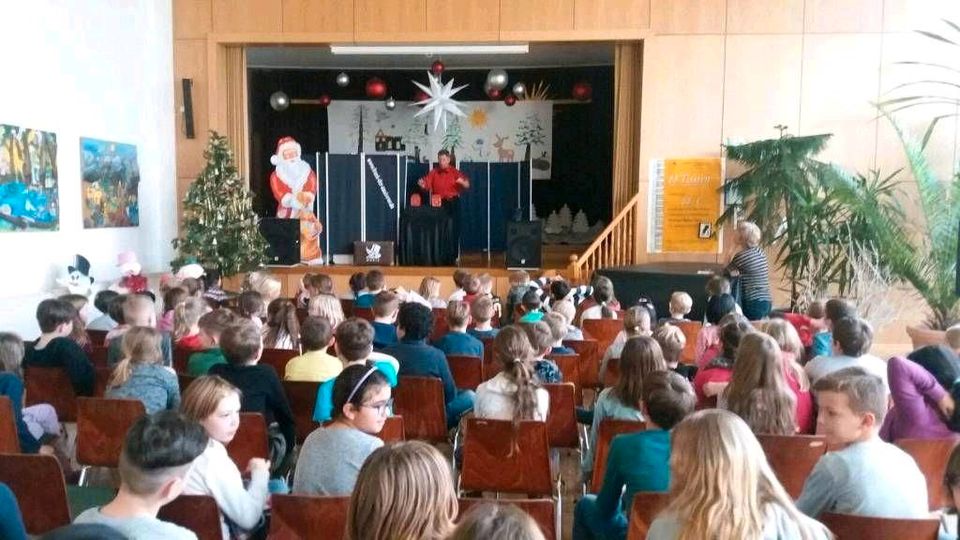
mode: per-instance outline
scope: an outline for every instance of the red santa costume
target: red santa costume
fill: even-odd
[[[273,194],[278,203],[276,216],[280,218],[301,220],[301,260],[314,263],[322,262],[322,254],[319,248],[319,236],[323,229],[322,225],[312,211],[318,187],[316,174],[307,162],[301,159],[301,146],[291,137],[283,137],[278,141],[276,154],[269,159],[276,168],[270,177],[270,186]]]

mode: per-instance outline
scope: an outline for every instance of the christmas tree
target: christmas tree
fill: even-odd
[[[258,228],[258,219],[252,209],[252,194],[239,176],[227,138],[211,131],[210,140],[204,154],[207,164],[197,179],[189,188],[183,203],[183,220],[180,237],[173,240],[173,247],[180,252],[172,264],[175,269],[194,260],[206,268],[218,268],[223,276],[228,276],[257,269],[265,263],[267,245]]]
[[[454,117],[448,125],[442,141],[442,146],[450,151],[451,155],[451,161],[456,163],[456,148],[461,146],[462,140],[462,128],[459,118]]]
[[[515,138],[518,144],[525,144],[525,152],[523,160],[528,162],[531,158],[531,146],[534,144],[544,144],[545,140],[544,131],[537,113],[532,112],[519,122]]]
[[[586,215],[582,209],[575,216],[571,228],[572,232],[576,234],[583,234],[589,232],[590,229]]]

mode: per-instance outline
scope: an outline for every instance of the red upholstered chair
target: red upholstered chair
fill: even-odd
[[[182,495],[178,497],[160,509],[158,516],[160,520],[170,522],[193,531],[197,536],[199,540],[222,540],[222,532],[220,522],[220,511],[214,498],[207,495]]]
[[[54,407],[61,422],[75,422],[77,417],[76,397],[71,382],[63,368],[41,367],[24,367],[25,407],[43,403],[48,403]]]
[[[449,329],[446,317],[446,308],[433,308],[433,324],[430,336],[429,338],[431,342],[439,339],[447,333]]]
[[[582,322],[582,329],[585,337],[589,337],[598,341],[598,346],[600,351],[605,351],[614,340],[619,332],[623,330],[623,321],[620,319],[587,319]]]
[[[502,499],[498,500],[479,498],[470,498],[460,497],[459,502],[459,513],[457,518],[458,522],[475,507],[482,504],[512,505],[519,508],[532,517],[548,540],[552,539],[559,540],[556,527],[555,503],[549,499]]]
[[[103,398],[105,394],[108,384],[113,372],[113,369],[108,367],[94,366],[95,376],[94,397]]]
[[[362,318],[370,322],[374,321],[374,316],[372,308],[366,308],[353,306],[353,316],[357,317]]]
[[[820,458],[828,450],[824,437],[807,435],[766,435],[762,434],[756,436],[766,455],[768,462],[779,480],[791,497],[797,498],[802,491],[804,482]]]
[[[40,535],[59,527],[67,525],[71,522],[71,517],[62,470],[56,458],[48,455],[10,454],[0,454],[0,482],[7,484],[16,497],[23,517],[26,532],[31,535]]]
[[[582,402],[582,390],[583,386],[580,371],[580,360],[579,355],[575,354],[555,354],[547,355],[546,358],[554,361],[557,365],[563,377],[563,382],[569,382],[575,385],[576,398],[578,403]]]
[[[925,476],[927,487],[929,508],[934,511],[942,506],[943,492],[943,480],[948,460],[953,449],[956,444],[956,439],[897,439],[895,444],[912,456]]]
[[[581,446],[580,432],[576,419],[576,389],[572,382],[553,384],[544,384],[543,388],[550,394],[550,405],[547,420],[548,436],[551,448],[566,448],[580,450]]]
[[[109,331],[103,330],[96,330],[86,329],[86,332],[91,342],[94,347],[102,346],[106,346],[106,336]]]
[[[281,349],[265,348],[259,361],[260,364],[271,365],[277,373],[278,377],[282,380],[284,377],[286,364],[291,359],[299,355],[299,352],[295,350]]]
[[[658,514],[669,504],[669,494],[664,492],[637,492],[631,504],[631,509],[629,517],[629,524],[627,540],[646,540],[650,525]]]
[[[686,339],[684,348],[682,352],[680,362],[693,365],[696,361],[696,344],[700,330],[702,329],[702,323],[697,321],[684,321],[682,322],[671,322],[670,324],[678,327],[683,333]]]
[[[832,513],[822,513],[818,519],[836,536],[836,540],[937,540],[940,523],[938,518],[908,519],[895,519],[860,516]]]
[[[339,540],[345,537],[346,521],[350,497],[337,497],[302,495],[288,495],[276,494],[271,497],[271,519],[269,535],[270,540],[296,540],[308,538],[322,537],[331,540]]]
[[[608,455],[613,438],[617,435],[646,430],[646,422],[608,419],[604,419],[600,423],[594,450],[594,460],[591,481],[591,492],[596,493],[600,491],[606,468]]]
[[[393,389],[394,403],[394,412],[404,418],[405,435],[408,439],[421,440],[432,442],[445,442],[447,438],[447,423],[442,381],[438,378],[401,376],[397,387]]]
[[[344,313],[345,317],[350,318],[348,317],[354,316],[354,300],[350,299],[340,299],[341,307]]]
[[[582,386],[588,388],[597,388],[601,387],[601,382],[599,378],[599,370],[602,353],[599,349],[599,343],[594,339],[587,339],[583,340],[563,340],[564,346],[571,348],[579,355],[580,366],[579,370]]]
[[[495,358],[494,351],[494,338],[487,338],[482,340],[484,347],[484,354],[482,372],[483,370],[483,380],[485,381],[490,379],[497,375],[502,370],[502,366],[499,361]]]
[[[89,355],[88,355],[91,362],[95,367],[109,367],[108,358],[108,347],[94,344]]]
[[[11,400],[5,396],[0,396],[0,453],[21,453],[15,415]]]
[[[189,357],[194,351],[180,347],[174,347],[172,353],[174,370],[179,374],[183,374],[187,373]]]
[[[620,357],[611,357],[607,360],[607,364],[603,379],[603,387],[611,387],[616,386],[620,378]]]
[[[228,454],[241,472],[246,471],[251,458],[258,458],[269,459],[267,427],[264,417],[261,413],[240,412],[240,420],[239,427],[234,438],[226,447]]]
[[[381,431],[377,436],[382,439],[385,444],[402,441],[406,440],[404,420],[402,416],[392,416],[387,418]]]
[[[321,383],[301,381],[282,381],[283,388],[293,413],[296,425],[297,441],[301,444],[305,439],[318,425],[313,419],[318,389]]]
[[[128,430],[138,419],[146,414],[144,405],[140,400],[91,398],[80,397],[77,402],[78,410],[76,448],[77,463],[84,466],[81,473],[79,484],[83,485],[88,467],[94,466],[117,468],[124,439]]]
[[[476,390],[477,386],[483,382],[483,358],[473,356],[461,355],[447,355],[447,361],[457,389],[465,389]]]

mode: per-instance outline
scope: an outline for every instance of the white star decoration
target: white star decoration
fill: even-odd
[[[453,79],[442,85],[439,78],[428,72],[430,87],[428,88],[416,81],[411,81],[427,94],[429,98],[418,102],[414,105],[426,105],[415,114],[415,118],[433,112],[434,126],[435,132],[442,120],[444,131],[447,127],[447,112],[464,118],[465,114],[460,108],[464,105],[452,99],[453,95],[469,85],[462,85],[453,89]]]

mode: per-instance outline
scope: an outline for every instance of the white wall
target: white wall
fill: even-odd
[[[60,198],[60,227],[58,232],[0,233],[0,330],[14,330],[26,338],[39,333],[32,314],[38,301],[52,294],[56,279],[79,252],[91,260],[92,274],[102,286],[119,278],[115,263],[118,251],[136,250],[146,273],[166,270],[173,253],[169,242],[176,232],[171,2],[158,0],[0,0],[0,33],[6,46],[2,61],[4,77],[0,89],[0,122],[57,133]],[[80,136],[136,144],[140,171],[140,228],[84,230],[81,220]]]

